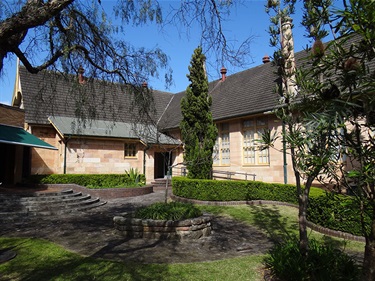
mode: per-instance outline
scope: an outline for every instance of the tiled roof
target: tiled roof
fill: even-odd
[[[98,120],[135,123],[138,109],[134,107],[134,96],[121,89],[119,84],[105,83],[97,80],[93,83],[83,85],[77,84],[77,78],[73,76],[66,76],[46,71],[36,75],[30,74],[24,68],[20,68],[20,74],[26,118],[26,122],[48,124],[47,116],[52,115],[70,117],[77,117],[81,116]],[[224,120],[263,113],[275,109],[279,104],[279,96],[275,91],[277,82],[276,67],[271,63],[267,63],[227,76],[225,81],[217,80],[209,83],[209,93],[212,97],[212,110],[214,121]],[[156,112],[154,117],[160,129],[167,129],[178,128],[182,118],[180,106],[181,98],[185,95],[185,91],[175,94],[157,91],[153,91],[154,103]],[[295,54],[297,65],[306,54],[305,50]],[[355,38],[349,40],[348,44],[356,40]],[[82,99],[86,103],[80,107]]]
[[[279,97],[275,90],[277,76],[274,74],[275,70],[271,63],[266,63],[226,77],[225,82],[220,80],[209,83],[209,93],[212,97],[212,111],[214,120],[216,121],[264,112],[271,110],[278,104]],[[161,123],[164,128],[177,128],[182,118],[180,107],[181,98],[185,95],[185,91],[175,95],[168,108],[162,118]]]
[[[48,119],[49,116],[58,116],[73,117],[91,120],[89,119],[124,122],[132,122],[137,121],[136,118],[138,110],[134,95],[130,93],[125,87],[115,83],[108,83],[96,80],[90,81],[89,79],[83,86],[77,82],[77,77],[48,71],[43,71],[37,74],[30,74],[24,67],[20,67],[20,77],[23,100],[23,105],[25,109],[25,122],[37,124],[49,124]],[[157,121],[171,98],[172,94],[159,91],[153,91],[155,113],[152,114]]]
[[[118,138],[125,139],[139,139],[145,143],[152,144],[179,144],[179,141],[178,141],[158,132],[154,125],[146,126],[139,124],[98,120],[88,120],[84,122],[76,118],[56,116],[51,116],[49,120],[59,133],[65,136],[75,136],[98,137]]]
[[[214,121],[218,121],[264,113],[273,110],[280,105],[279,101],[280,97],[275,89],[278,82],[278,78],[276,74],[277,68],[271,63],[267,63],[227,76],[224,82],[219,80],[209,83],[209,93],[212,97],[212,112]],[[180,92],[173,97],[168,108],[162,117],[161,123],[161,128],[168,129],[178,128],[182,118],[180,107],[181,100],[186,92]],[[295,53],[295,59],[297,67],[311,67],[311,64],[306,64],[307,51],[303,50]],[[355,35],[349,37],[344,46],[348,47],[352,44],[358,42],[359,38]],[[371,69],[375,69],[375,59],[367,64]]]

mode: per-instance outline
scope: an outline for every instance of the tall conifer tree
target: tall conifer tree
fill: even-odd
[[[205,70],[205,57],[202,52],[202,48],[198,47],[194,52],[189,69],[190,74],[187,75],[190,83],[186,90],[186,95],[181,101],[181,109],[183,118],[180,124],[181,134],[185,147],[184,160],[188,169],[188,177],[199,179],[209,179],[211,176],[211,172],[213,161],[212,156],[214,147],[218,132],[213,120],[211,110],[212,99],[208,93],[208,82]]]

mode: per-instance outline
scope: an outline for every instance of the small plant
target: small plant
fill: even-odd
[[[136,186],[140,186],[145,185],[145,182],[141,180],[141,175],[137,168],[131,168],[127,171],[126,169],[125,173],[128,177],[131,183],[132,183]]]
[[[265,265],[270,271],[271,275],[281,281],[308,281],[312,280],[316,281],[335,280],[343,280],[350,281],[359,280],[360,272],[359,266],[355,263],[354,259],[342,251],[329,245],[326,245],[313,239],[310,239],[309,244],[309,250],[306,258],[303,258],[299,250],[299,243],[297,238],[293,238],[281,243],[276,244],[265,259]]]
[[[171,202],[169,203],[155,203],[149,206],[140,208],[136,211],[135,216],[137,218],[145,219],[164,220],[180,220],[198,217],[202,215],[202,212],[196,207],[192,204],[188,204],[179,202]]]

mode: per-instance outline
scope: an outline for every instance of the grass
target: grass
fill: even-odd
[[[124,263],[86,257],[70,252],[55,244],[41,239],[27,238],[0,238],[1,249],[14,247],[18,255],[12,260],[0,265],[0,280],[113,280],[210,280],[242,280],[257,281],[264,280],[262,272],[264,256],[254,255],[211,262],[178,264],[161,264],[141,265],[128,262]],[[269,237],[277,239],[284,236],[296,235],[298,231],[297,218],[297,210],[291,207],[266,205],[262,206],[246,206],[198,206],[202,211],[235,218],[258,227],[264,231]],[[362,253],[365,244],[327,237],[311,231],[310,236],[349,250]]]
[[[19,280],[29,281],[34,280],[141,280],[241,280],[261,280],[261,275],[260,268],[262,256],[251,256],[220,261],[185,264],[160,264],[142,265],[131,263],[123,263],[85,257],[72,253],[53,243],[40,239],[31,238],[27,239],[21,238],[0,238],[0,243],[3,248],[14,247],[18,254],[15,259],[0,265],[0,280],[10,280],[14,281]]]
[[[298,209],[293,207],[272,205],[261,205],[257,206],[243,205],[237,206],[199,206],[202,211],[212,213],[218,215],[229,216],[236,219],[250,224],[256,226],[261,229],[272,239],[279,240],[283,238],[295,235],[298,235],[298,223],[297,219],[298,215]],[[322,240],[326,243],[332,243],[336,247],[353,252],[363,253],[364,249],[364,243],[360,242],[350,241],[338,238],[326,236],[315,231],[310,230],[309,237],[314,238],[318,240]]]

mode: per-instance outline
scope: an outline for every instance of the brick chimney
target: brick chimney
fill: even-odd
[[[266,54],[262,59],[262,61],[265,65],[265,63],[269,63],[270,61],[270,57]]]
[[[224,67],[222,67],[220,70],[221,75],[222,75],[221,80],[223,83],[226,79],[226,77],[227,69]]]
[[[85,71],[83,67],[82,68],[82,64],[78,69],[78,80],[79,84],[85,84],[85,80],[83,75]]]

